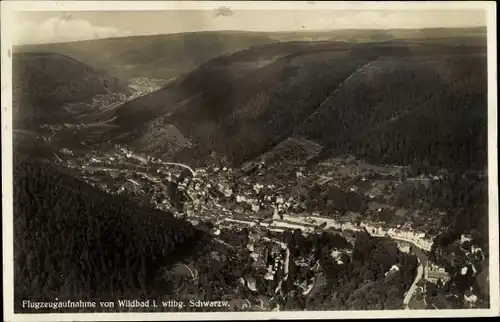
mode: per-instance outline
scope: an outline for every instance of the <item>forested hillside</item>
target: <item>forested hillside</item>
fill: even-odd
[[[161,68],[193,46],[205,44],[213,38],[216,44],[200,56],[186,55],[192,62],[180,60],[183,71],[176,80],[161,89],[113,108],[86,116],[89,122],[100,122],[111,119],[108,133],[102,133],[103,140],[144,148],[144,152],[185,162],[205,158],[215,151],[236,166],[261,155],[292,135],[314,141],[324,147],[320,158],[335,155],[350,154],[373,163],[442,167],[457,170],[484,171],[486,159],[486,126],[487,112],[486,51],[485,38],[477,30],[462,37],[398,39],[378,42],[298,41],[277,43],[262,34],[229,34],[224,40],[220,33],[196,33],[183,35],[149,36],[89,41],[89,53],[98,48],[116,45],[118,49],[109,54],[122,66],[144,66],[154,62],[155,69],[165,80],[169,73]],[[63,110],[53,108],[70,100],[79,100],[101,91],[107,91],[99,77],[88,68],[88,73],[61,73],[71,78],[60,82],[78,85],[80,78],[91,80],[74,95],[69,91],[38,98],[35,85],[23,90],[28,103],[23,105],[22,117],[29,118],[34,115],[38,123],[56,120],[69,113],[78,112],[79,107],[65,105]],[[57,81],[41,82],[46,72],[40,73],[35,69],[38,78],[26,78],[44,84],[43,93],[52,93],[44,87],[58,85]],[[51,44],[53,49],[75,51],[79,43]],[[146,48],[131,50],[133,44],[143,44]],[[167,40],[171,47],[166,52],[163,40]],[[176,144],[179,137],[190,144]],[[157,56],[161,50],[169,54],[164,57]],[[41,58],[36,53],[23,56]],[[166,142],[173,150],[163,148]],[[46,69],[54,64],[43,64]]]
[[[329,153],[350,153],[376,163],[408,164],[419,163],[445,168],[484,170],[486,159],[487,107],[486,56],[477,54],[456,56],[449,55],[429,56],[418,56],[409,58],[393,57],[384,57],[370,63],[353,75],[329,97],[327,101],[308,118],[298,132],[325,145]]]
[[[68,121],[72,114],[92,111],[92,99],[99,95],[113,95],[129,93],[129,89],[116,79],[98,74],[90,67],[68,56],[51,53],[23,53],[13,55],[13,119],[17,128],[38,127],[44,123],[54,123]]]
[[[125,104],[116,114],[117,118],[114,123],[123,132],[134,132],[134,136],[143,137],[148,131],[148,124],[172,124],[193,143],[193,147],[184,149],[181,154],[183,161],[216,152],[223,154],[235,165],[258,156],[293,134],[315,141],[325,147],[322,156],[350,154],[374,163],[410,164],[483,171],[486,158],[486,145],[487,91],[485,46],[478,40],[448,40],[441,43],[418,41],[394,41],[379,43],[354,44],[334,42],[280,44],[264,45],[207,62],[174,85]],[[161,150],[152,143],[148,145],[148,151]]]
[[[51,166],[17,154],[14,161],[14,220],[15,306],[19,309],[24,299],[53,300],[56,296],[60,300],[104,300],[154,298],[164,295],[159,277],[159,269],[187,255],[192,247],[202,238],[203,234],[189,223],[175,218],[170,214],[144,206],[139,206],[123,197],[106,195],[99,190],[58,171]]]

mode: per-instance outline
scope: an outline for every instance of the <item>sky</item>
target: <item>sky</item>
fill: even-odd
[[[60,42],[137,35],[149,35],[199,31],[228,30],[261,31],[267,32],[278,31],[357,29],[379,29],[406,28],[410,29],[444,27],[470,27],[487,25],[485,11],[479,9],[415,10],[289,10],[265,10],[231,9],[228,14],[211,10],[173,10],[149,11],[18,11],[12,17],[12,40],[14,45]]]

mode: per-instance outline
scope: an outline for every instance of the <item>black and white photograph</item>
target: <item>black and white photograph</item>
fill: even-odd
[[[2,200],[5,321],[168,320],[399,317],[441,317],[494,316],[499,314],[499,291],[497,143],[496,2],[291,2],[99,1],[2,1]]]

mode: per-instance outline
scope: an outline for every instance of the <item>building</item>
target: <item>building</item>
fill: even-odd
[[[397,243],[399,250],[405,253],[410,253],[411,249],[411,246],[406,242],[402,242],[398,241],[395,243]]]
[[[478,299],[476,295],[475,294],[469,293],[464,295],[464,300],[465,304],[467,304],[471,307],[475,307]]]
[[[389,271],[388,270],[385,274],[385,276],[387,276],[392,273],[398,272],[401,269],[396,265],[392,265],[392,266]]]
[[[424,273],[424,278],[428,281],[432,283],[436,283],[440,280],[444,283],[448,282],[451,279],[448,273],[442,268],[432,267],[426,266]]]
[[[475,247],[473,244],[471,247],[471,254],[475,255],[473,256],[477,256],[482,259],[481,260],[482,262],[485,258],[484,254],[481,248],[479,247]]]
[[[461,237],[461,242],[462,244],[468,241],[469,243],[472,239],[472,237],[470,235],[466,234],[462,234]]]

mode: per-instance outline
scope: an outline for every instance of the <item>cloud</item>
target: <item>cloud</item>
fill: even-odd
[[[229,16],[233,16],[234,14],[234,13],[231,9],[231,8],[225,6],[221,6],[221,7],[214,9],[214,11],[215,17],[222,16],[228,17]]]
[[[112,37],[127,36],[131,32],[118,30],[117,28],[92,25],[89,21],[74,19],[67,16],[62,17],[52,17],[40,23],[36,23],[31,21],[25,21],[16,25],[14,29],[12,42],[17,45],[58,42],[65,42],[79,40],[83,40]]]

